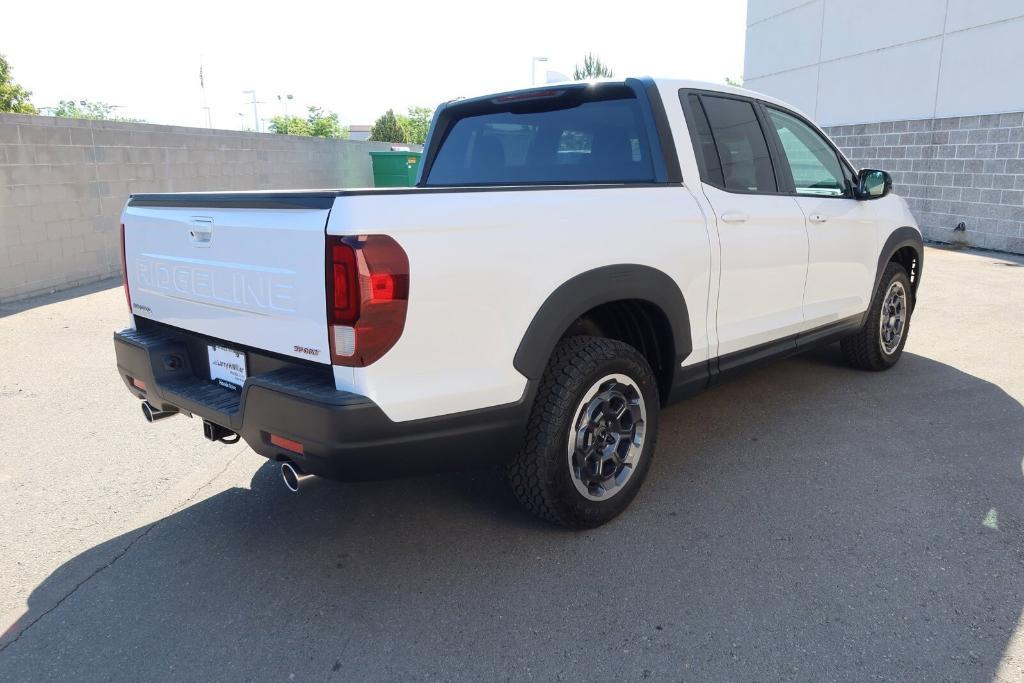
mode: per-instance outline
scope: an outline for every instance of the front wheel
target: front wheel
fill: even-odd
[[[842,340],[841,347],[845,360],[852,366],[863,369],[877,371],[889,369],[898,362],[907,340],[913,305],[913,292],[906,270],[899,263],[889,263],[883,274],[877,290],[870,305],[864,325],[860,331]]]
[[[506,470],[513,492],[525,507],[540,518],[571,528],[590,528],[606,523],[624,510],[636,494],[650,466],[657,434],[659,403],[655,378],[645,358],[634,348],[622,342],[598,337],[580,336],[561,340],[548,364],[533,406],[524,448]]]

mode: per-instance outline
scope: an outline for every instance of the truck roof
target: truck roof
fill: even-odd
[[[793,104],[763,93],[745,88],[733,86],[726,84],[684,79],[662,78],[651,78],[660,88],[673,90],[684,89],[693,89],[717,91],[750,97],[773,103],[794,111],[808,118],[806,114],[798,109]]]
[[[513,95],[519,93],[540,92],[566,86],[581,87],[591,84],[609,83],[624,85],[630,80],[638,80],[655,84],[662,92],[683,89],[694,89],[720,92],[752,97],[781,106],[800,114],[810,120],[814,120],[792,104],[757,91],[725,84],[689,79],[643,76],[632,76],[634,77],[596,79],[584,81],[561,81],[501,92],[493,92],[472,97],[449,101],[446,105],[455,106]]]

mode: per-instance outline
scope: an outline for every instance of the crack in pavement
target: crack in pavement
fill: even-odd
[[[148,525],[143,531],[132,538],[130,542],[107,563],[99,567],[78,583],[66,594],[59,599],[54,605],[47,609],[20,630],[15,637],[0,646],[0,654],[20,640],[22,636],[46,616],[57,609],[83,586],[95,577],[116,563],[140,540],[145,537],[155,528],[168,517],[176,513],[185,507],[205,489],[224,474],[229,468],[248,448],[244,447],[231,457],[221,470],[197,488],[181,502],[175,506],[162,518]]]

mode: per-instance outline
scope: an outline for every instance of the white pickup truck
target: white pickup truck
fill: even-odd
[[[427,472],[477,463],[504,463],[514,493],[529,510],[547,520],[577,529],[602,524],[624,510],[639,488],[653,458],[660,410],[746,365],[837,341],[853,366],[882,371],[897,363],[905,343],[924,262],[921,235],[904,201],[890,193],[892,180],[881,170],[857,170],[816,126],[787,104],[746,90],[689,81],[630,79],[542,87],[450,102],[437,109],[416,188],[132,195],[123,212],[122,242],[131,327],[114,335],[119,373],[151,421],[179,413],[202,418],[207,439],[244,439],[255,452],[280,463],[284,480],[294,491],[307,475],[350,480]]]

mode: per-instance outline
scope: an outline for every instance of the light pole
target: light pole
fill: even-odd
[[[277,99],[283,104],[284,110],[284,114],[287,119],[288,115],[288,106],[290,102],[294,99],[294,95],[290,94],[282,96],[283,95],[277,95]]]
[[[199,80],[200,84],[202,104],[201,108],[205,111],[206,117],[207,127],[212,129],[212,116],[211,109],[208,105],[205,88],[205,83],[203,71],[203,56],[201,53],[200,57]]]
[[[258,110],[258,102],[256,98],[256,90],[247,90],[242,93],[251,95],[252,99],[253,112],[254,120],[255,132],[260,132],[260,128]]]
[[[535,76],[536,64],[539,62],[544,63],[548,62],[548,57],[535,56],[531,58],[531,86],[536,84]]]

